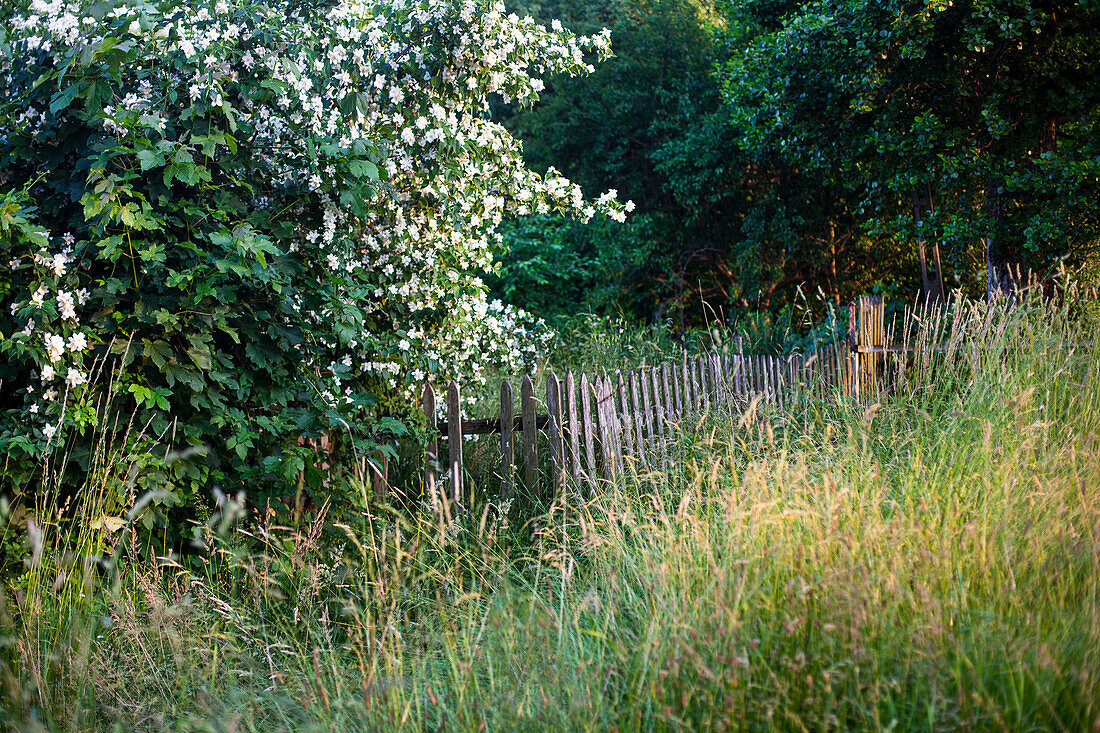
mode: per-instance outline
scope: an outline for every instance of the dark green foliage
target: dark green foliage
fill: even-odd
[[[525,158],[536,171],[553,165],[587,190],[617,189],[621,199],[630,199],[638,206],[627,226],[566,224],[561,241],[573,256],[585,260],[583,288],[597,293],[595,298],[582,301],[587,307],[611,304],[604,294],[617,296],[613,304],[639,316],[661,320],[671,317],[679,326],[685,302],[699,309],[701,287],[707,300],[713,300],[715,243],[725,240],[731,227],[723,208],[726,173],[720,168],[708,169],[708,186],[699,187],[679,178],[679,170],[663,163],[666,145],[673,145],[696,120],[718,109],[718,90],[709,75],[722,50],[714,37],[723,22],[711,5],[683,0],[656,0],[642,3],[583,0],[516,7],[517,12],[531,12],[541,19],[560,18],[565,25],[580,31],[604,25],[612,30],[615,57],[601,65],[583,84],[571,79],[549,79],[543,101],[532,110],[499,109],[497,116],[524,141]],[[505,241],[521,253],[531,250],[529,227],[521,223],[505,229]],[[552,288],[544,296],[567,312],[576,312],[575,304],[556,297]],[[511,261],[505,258],[505,273],[516,271]]]
[[[311,369],[371,316],[354,305],[366,292],[337,294],[308,284],[302,258],[290,254],[296,229],[310,219],[320,229],[320,209],[304,181],[279,181],[272,174],[274,156],[249,144],[261,119],[241,112],[271,100],[275,83],[252,86],[226,81],[225,100],[187,99],[188,89],[168,86],[156,101],[167,115],[133,113],[113,132],[104,120],[105,109],[142,83],[157,89],[163,70],[148,62],[150,47],[121,27],[101,44],[76,49],[57,65],[44,50],[12,74],[0,110],[0,168],[5,183],[21,185],[0,201],[0,254],[10,275],[1,279],[0,448],[8,457],[0,489],[18,488],[50,451],[50,424],[79,436],[101,428],[95,414],[105,398],[121,416],[111,430],[158,445],[160,454],[204,445],[161,472],[137,469],[139,487],[167,492],[169,505],[189,502],[219,483],[231,491],[246,485],[259,496],[282,494],[297,481],[312,453],[299,441],[351,423],[320,396],[320,374]],[[70,390],[68,406],[44,401],[40,410],[27,414],[47,384],[34,391],[43,364],[42,331],[61,326],[48,302],[44,315],[24,299],[41,282],[52,292],[86,288],[88,303],[66,329],[88,333],[96,390]],[[342,149],[334,140],[314,151],[345,174],[348,196],[371,196],[379,153],[360,143],[356,150]],[[63,235],[73,248],[64,274],[54,274],[30,255],[62,248]],[[78,475],[90,470],[93,456],[78,446],[65,454]],[[371,427],[342,433],[361,448],[374,445]],[[345,413],[374,406],[377,396],[361,389]],[[31,131],[21,116],[24,110],[45,110],[41,127]],[[301,313],[332,313],[323,327],[309,327]],[[160,61],[181,74],[186,62],[181,55],[165,55]],[[263,42],[267,29],[242,18]],[[20,334],[20,326],[37,318],[37,330]],[[8,311],[13,297],[23,308]],[[136,453],[159,450],[141,445]]]
[[[1094,209],[1100,150],[1096,145],[1100,95],[1100,10],[1083,3],[995,2],[874,2],[842,0],[801,4],[772,29],[773,16],[749,2],[738,10],[743,22],[761,24],[762,32],[745,40],[721,72],[728,112],[742,133],[742,144],[754,157],[772,156],[828,188],[876,243],[873,253],[910,246],[920,237],[940,246],[946,283],[979,290],[986,287],[982,243],[990,244],[990,262],[998,270],[1015,264],[1042,272],[1065,260],[1079,264],[1095,254],[1100,223]]]
[[[549,84],[543,101],[531,111],[500,117],[527,140],[525,153],[539,167],[554,165],[586,186],[613,187],[638,204],[637,224],[615,238],[620,255],[612,261],[591,243],[597,234],[578,224],[568,249],[591,285],[618,282],[616,306],[652,320],[668,318],[682,328],[745,311],[774,311],[794,304],[798,292],[823,294],[837,306],[866,291],[908,300],[924,288],[961,288],[975,294],[986,291],[991,271],[997,287],[1015,266],[1044,275],[1063,263],[1079,268],[1097,260],[1100,226],[1095,204],[1099,191],[1100,12],[1095,4],[1017,0],[969,2],[834,0],[815,2],[757,0],[711,7],[681,0],[635,3],[579,0],[535,7],[537,13],[612,27],[617,57],[589,78]],[[523,249],[523,224],[505,238]],[[825,302],[814,298],[819,316]]]

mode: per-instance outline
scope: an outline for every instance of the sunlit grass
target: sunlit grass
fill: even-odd
[[[426,512],[381,508],[335,521],[321,511],[303,528],[278,527],[271,521],[223,522],[232,502],[205,527],[201,559],[118,560],[96,574],[73,572],[60,582],[49,538],[32,580],[7,586],[0,609],[5,638],[2,690],[11,718],[32,728],[242,730],[480,729],[1089,730],[1100,724],[1100,353],[1093,302],[1075,296],[1058,305],[1033,300],[1007,313],[970,303],[961,327],[968,349],[928,358],[936,368],[872,404],[852,404],[839,397],[803,401],[783,411],[758,403],[748,415],[713,415],[673,441],[667,467],[594,492],[573,490],[552,505],[481,503],[450,528]]]

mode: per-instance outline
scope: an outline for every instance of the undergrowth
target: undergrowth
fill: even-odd
[[[1100,728],[1100,330],[1092,301],[1071,295],[1057,304],[1035,299],[1008,310],[965,305],[965,347],[947,355],[928,350],[925,369],[874,401],[809,398],[781,409],[760,402],[682,426],[665,459],[615,485],[573,487],[552,502],[480,500],[450,524],[414,502],[391,507],[367,500],[358,512],[317,507],[294,527],[225,495],[183,553],[158,552],[136,541],[134,509],[120,526],[40,522],[6,504],[6,538],[27,538],[25,571],[5,580],[0,598],[0,692],[10,728],[234,731],[388,729],[1085,730]],[[77,520],[103,516],[101,507],[85,506]]]

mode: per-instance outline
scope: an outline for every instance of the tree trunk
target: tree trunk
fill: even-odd
[[[983,242],[985,249],[987,268],[987,299],[991,301],[999,297],[1004,298],[1011,302],[1015,301],[1021,260],[1018,247],[1011,245],[1002,232],[998,231],[1003,215],[1003,204],[1000,196],[996,191],[996,183],[990,180],[987,185],[986,207],[990,220],[988,233]]]
[[[939,253],[938,242],[934,246],[934,260],[935,271],[934,278],[929,275],[929,271],[927,258],[926,241],[921,224],[923,220],[922,209],[931,209],[931,190],[928,191],[928,197],[927,201],[922,201],[915,187],[913,193],[914,218],[917,229],[917,236],[918,250],[922,274],[923,290],[925,298],[932,303],[941,302],[944,298],[944,291]]]

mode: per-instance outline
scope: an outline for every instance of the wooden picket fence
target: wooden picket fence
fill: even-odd
[[[671,441],[681,427],[709,412],[740,413],[756,400],[782,406],[804,395],[834,395],[857,400],[877,394],[883,381],[887,356],[907,347],[887,344],[882,296],[862,297],[850,306],[848,337],[809,353],[784,356],[757,354],[710,354],[645,368],[596,376],[548,373],[543,404],[539,405],[533,380],[525,376],[520,383],[518,412],[513,388],[510,382],[501,383],[499,415],[488,418],[467,419],[462,416],[460,386],[452,381],[445,391],[445,418],[437,421],[439,399],[431,385],[424,387],[422,409],[439,434],[427,447],[423,481],[430,497],[442,499],[444,512],[450,514],[450,505],[464,504],[464,435],[499,435],[498,473],[502,497],[513,496],[521,472],[523,485],[536,496],[543,491],[538,435],[545,434],[548,445],[549,482],[557,493],[568,483],[596,488],[602,481],[616,481],[628,471],[642,472],[666,465]],[[441,462],[440,439],[446,440],[447,457]]]

